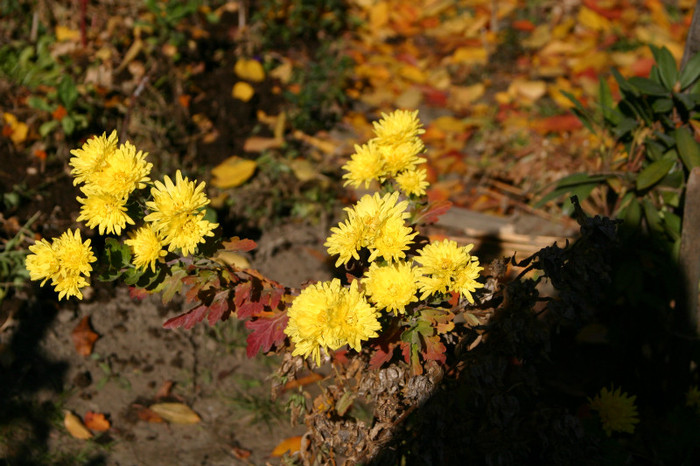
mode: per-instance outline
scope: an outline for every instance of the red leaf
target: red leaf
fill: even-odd
[[[564,115],[558,115],[538,120],[534,122],[533,126],[536,131],[542,134],[566,132],[581,128],[583,123],[573,114],[566,114]]]
[[[369,364],[369,369],[378,369],[384,364],[388,362],[392,359],[394,351],[396,344],[389,344],[380,346],[370,359]]]
[[[72,330],[72,338],[77,352],[83,356],[89,356],[92,352],[94,344],[99,337],[91,328],[89,320],[89,316],[85,316],[77,326]]]
[[[220,320],[224,321],[227,320],[231,312],[231,310],[227,299],[228,297],[228,290],[224,290],[217,293],[212,303],[209,307],[210,311],[208,317],[208,323],[212,326]]]
[[[222,243],[226,251],[241,252],[247,252],[252,250],[256,248],[257,244],[253,240],[247,239],[241,239],[237,236],[228,241]]]
[[[254,317],[264,311],[264,304],[257,302],[247,302],[236,309],[236,314],[238,318],[242,320],[250,317]]]
[[[252,284],[249,282],[243,282],[235,287],[234,296],[234,304],[237,309],[242,305],[244,301],[248,300],[252,289]]]
[[[437,335],[433,336],[423,338],[425,349],[422,354],[426,360],[433,360],[437,361],[441,363],[445,363],[446,359],[445,353],[446,349],[445,345],[440,341],[440,337]]]
[[[128,288],[129,290],[129,295],[131,299],[139,300],[143,300],[144,299],[149,295],[148,291],[142,288],[132,286]]]
[[[287,325],[288,317],[286,312],[279,312],[270,317],[264,317],[253,320],[247,321],[245,327],[253,331],[247,338],[247,356],[251,358],[256,355],[259,351],[266,352],[270,350],[273,345],[279,345],[284,341],[286,336],[284,330]]]
[[[452,202],[445,200],[439,200],[441,201],[432,202],[420,210],[416,211],[415,215],[414,224],[431,224],[437,222],[439,217],[448,211],[452,207]]]
[[[174,328],[183,327],[186,329],[192,328],[197,322],[201,322],[206,316],[209,310],[208,306],[200,305],[187,312],[173,318],[169,319],[163,324],[163,328],[174,329]]]
[[[523,20],[516,20],[511,23],[512,28],[517,30],[526,32],[530,32],[534,31],[536,27],[531,21],[525,19]]]

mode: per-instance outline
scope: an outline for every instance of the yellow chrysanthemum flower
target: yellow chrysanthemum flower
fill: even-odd
[[[101,191],[117,197],[126,197],[136,189],[143,189],[150,180],[148,176],[152,168],[152,164],[145,161],[148,154],[141,151],[137,151],[134,145],[127,142],[121,145],[106,158],[102,169],[94,173],[86,183],[92,189]]]
[[[418,165],[425,162],[425,159],[418,156],[424,149],[423,142],[418,138],[396,144],[385,144],[378,141],[377,146],[383,164],[384,172],[388,175],[394,176],[398,173],[405,170],[413,170]]]
[[[425,132],[417,116],[419,111],[397,110],[387,115],[383,113],[380,121],[373,123],[375,135],[385,144],[399,144],[408,141],[417,137]]]
[[[166,175],[163,183],[157,181],[151,191],[153,200],[146,203],[147,207],[151,209],[151,213],[146,216],[144,220],[151,223],[154,230],[159,233],[171,251],[179,247],[185,256],[194,251],[198,243],[204,242],[206,236],[213,236],[212,230],[219,225],[203,219],[204,215],[201,211],[209,202],[203,191],[205,186],[204,181],[197,186],[195,181],[190,181],[177,170],[175,183]]]
[[[355,152],[347,163],[342,168],[348,172],[342,177],[346,179],[344,186],[350,185],[357,187],[364,183],[366,189],[373,180],[380,180],[384,175],[384,162],[373,140],[370,140],[367,144],[360,146],[355,145]]]
[[[130,234],[130,238],[125,241],[125,244],[131,248],[133,255],[132,262],[136,268],[144,270],[150,267],[151,271],[155,273],[156,263],[159,259],[167,254],[167,251],[163,249],[163,243],[158,235],[153,229],[148,226],[143,226],[136,231]]]
[[[167,245],[169,252],[179,248],[184,256],[193,254],[198,244],[206,241],[206,237],[214,236],[213,230],[219,225],[205,220],[204,219],[204,213],[197,215],[190,215],[179,218],[171,222],[168,229],[164,230],[164,238],[163,242]]]
[[[127,215],[126,198],[99,191],[87,192],[83,189],[87,196],[86,198],[77,197],[78,201],[83,204],[77,221],[86,221],[86,225],[90,228],[98,227],[99,235],[116,233],[118,236],[128,223],[134,226],[134,221]]]
[[[335,350],[346,344],[357,351],[361,351],[361,342],[377,336],[381,326],[378,320],[377,310],[369,304],[359,288],[356,280],[349,288],[343,287],[337,278],[331,281],[313,284],[304,289],[294,300],[288,311],[289,319],[285,332],[295,345],[293,355],[311,356],[316,364],[320,364],[320,348]]]
[[[43,286],[48,279],[58,272],[59,268],[59,261],[55,251],[51,243],[44,239],[42,239],[29,247],[31,254],[27,255],[25,263],[26,268],[29,272],[31,280],[43,280],[41,284]]]
[[[473,248],[473,244],[462,247],[458,246],[454,240],[446,240],[434,242],[424,246],[414,260],[421,265],[417,270],[422,275],[419,279],[422,300],[434,293],[452,291],[459,292],[473,303],[471,292],[483,286],[476,281],[479,271],[483,269],[478,266],[478,260],[469,255],[469,251]]]
[[[412,232],[411,228],[404,225],[404,221],[409,215],[405,210],[408,205],[407,201],[398,202],[398,192],[381,196],[377,192],[373,195],[365,195],[352,207],[344,209],[348,212],[348,219],[337,227],[331,229],[331,233],[325,244],[330,255],[339,254],[336,266],[346,263],[353,257],[359,259],[358,250],[364,247],[368,248],[371,253],[370,262],[380,255],[389,261],[405,257],[404,251],[408,248],[417,232]]]
[[[407,305],[418,300],[416,295],[418,274],[409,262],[399,262],[381,267],[375,263],[371,264],[362,281],[369,300],[379,308],[395,312],[404,313]]]
[[[27,256],[25,264],[32,280],[42,280],[41,286],[50,278],[55,289],[59,294],[59,300],[64,297],[76,296],[82,300],[82,294],[80,289],[88,285],[87,278],[92,270],[90,263],[96,261],[90,246],[90,240],[82,241],[79,229],[74,232],[68,230],[50,244],[44,239],[29,248],[32,253]]]
[[[70,159],[69,164],[73,167],[71,173],[74,177],[74,185],[90,181],[94,175],[103,169],[107,158],[111,156],[117,149],[117,133],[115,129],[108,138],[105,131],[101,137],[94,137],[90,139],[79,149],[73,149],[70,153],[75,156]]]
[[[601,419],[603,428],[608,436],[615,432],[634,433],[635,425],[639,422],[637,409],[635,404],[636,396],[630,396],[623,392],[618,388],[611,387],[611,391],[604,387],[593,399],[588,398],[591,409],[597,411]]]
[[[426,190],[429,184],[426,180],[427,178],[427,169],[417,169],[415,170],[406,170],[396,175],[395,180],[400,190],[407,196],[421,196],[426,194]]]
[[[686,395],[686,406],[692,408],[696,413],[700,414],[700,389],[696,386],[691,386],[688,391]]]

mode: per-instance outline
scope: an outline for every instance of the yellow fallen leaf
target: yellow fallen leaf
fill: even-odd
[[[586,27],[594,30],[603,31],[608,31],[612,28],[610,21],[606,18],[592,10],[584,6],[579,10],[578,19],[578,23]]]
[[[270,455],[272,457],[280,457],[288,451],[292,453],[299,451],[301,447],[301,436],[292,436],[294,437],[289,437],[280,442],[275,448]]]
[[[248,102],[253,96],[255,92],[253,88],[249,83],[240,81],[233,86],[232,93],[233,97],[244,102]]]
[[[450,98],[448,102],[451,108],[459,109],[463,109],[467,107],[472,103],[484,95],[485,91],[485,85],[482,83],[478,83],[468,86],[450,86]]]
[[[535,101],[541,97],[546,93],[546,83],[543,81],[530,81],[519,79],[515,79],[508,88],[508,94],[514,97],[519,97],[527,99],[531,101]]]
[[[399,70],[399,74],[404,78],[410,81],[417,83],[422,84],[426,82],[426,76],[424,72],[419,68],[413,65],[405,64]]]
[[[3,128],[3,135],[9,135],[12,142],[16,145],[18,145],[25,141],[28,135],[28,131],[29,127],[26,123],[18,121],[18,119],[13,114],[5,112],[3,114],[3,118],[9,130]]]
[[[487,60],[488,56],[486,49],[482,47],[459,47],[453,54],[451,58],[453,63],[462,64],[485,64]]]
[[[260,62],[254,59],[239,58],[234,66],[234,71],[239,78],[249,81],[256,82],[262,82],[265,78],[265,72]]]
[[[251,265],[247,258],[237,253],[230,251],[220,250],[214,255],[214,260],[225,265],[233,266],[239,269],[245,269],[250,268]]]
[[[319,175],[317,171],[308,159],[294,159],[286,163],[292,170],[297,178],[298,179],[303,182],[311,180],[315,178]]]
[[[337,144],[332,141],[324,140],[317,137],[311,136],[306,134],[299,130],[295,130],[291,135],[296,139],[302,141],[311,146],[318,149],[327,154],[334,154],[337,148]]]
[[[414,87],[408,89],[395,98],[396,108],[414,109],[419,106],[423,99],[423,93],[418,89]]]
[[[451,116],[443,116],[437,118],[431,122],[430,126],[441,130],[445,132],[453,132],[457,133],[465,131],[467,125],[461,120]]]
[[[191,408],[181,403],[158,403],[148,407],[154,412],[168,422],[179,424],[192,424],[199,423],[202,419]]]
[[[212,169],[213,178],[211,184],[218,188],[225,189],[239,186],[249,179],[254,173],[257,165],[255,161],[244,159],[237,156],[232,156],[223,161],[222,163]]]
[[[369,17],[370,29],[373,30],[379,29],[387,24],[389,17],[389,6],[387,2],[382,1],[377,3],[372,6],[369,12]]]
[[[75,30],[64,26],[56,25],[55,29],[56,40],[59,42],[68,41],[76,41],[80,38],[80,34],[79,30]]]
[[[84,440],[92,438],[93,434],[85,426],[80,418],[71,412],[65,409],[64,425],[70,434],[75,438]]]
[[[277,67],[270,72],[270,76],[277,79],[282,83],[285,84],[289,82],[291,78],[293,69],[292,62],[287,60]]]

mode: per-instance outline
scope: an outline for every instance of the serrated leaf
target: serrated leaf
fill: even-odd
[[[165,303],[169,302],[173,298],[175,294],[181,292],[183,285],[183,280],[187,277],[187,273],[184,269],[179,269],[174,271],[171,275],[163,280],[163,285],[161,290],[162,302]]]
[[[682,90],[684,91],[695,83],[700,77],[700,52],[688,60],[683,68],[680,74],[680,85]]]
[[[93,435],[87,427],[83,423],[81,419],[70,411],[66,410],[64,416],[64,425],[72,437],[83,440],[91,439]]]
[[[246,352],[248,357],[251,358],[256,355],[260,351],[264,353],[270,351],[273,345],[279,345],[284,342],[286,336],[284,332],[288,321],[288,316],[286,312],[278,312],[268,316],[262,317],[245,322],[246,328],[252,331],[247,338],[247,347]]]
[[[222,246],[228,251],[237,252],[248,252],[256,248],[257,244],[253,240],[247,239],[242,239],[237,236],[231,238],[231,240],[222,242]]]
[[[149,408],[163,419],[169,422],[179,424],[194,424],[198,423],[202,420],[199,415],[186,405],[181,403],[157,403],[150,406]]]
[[[163,328],[172,329],[182,327],[186,329],[190,329],[197,323],[202,321],[207,316],[209,309],[207,306],[202,304],[184,313],[170,319],[163,323]]]
[[[690,131],[686,128],[681,127],[677,129],[673,134],[679,155],[685,166],[689,171],[695,167],[700,165],[700,146],[694,138]]]
[[[642,170],[639,174],[636,180],[636,189],[642,191],[654,185],[663,179],[668,173],[676,162],[670,158],[663,158],[653,162]]]

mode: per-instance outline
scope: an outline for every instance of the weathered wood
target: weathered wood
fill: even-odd
[[[697,0],[687,37],[680,69],[683,69],[689,59],[700,51],[700,0]]]
[[[686,188],[679,262],[683,279],[683,293],[682,306],[684,314],[680,323],[681,329],[691,333],[700,332],[700,310],[698,306],[699,301],[700,267],[700,167],[696,167],[690,173]]]

